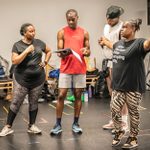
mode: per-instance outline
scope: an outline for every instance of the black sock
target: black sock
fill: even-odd
[[[79,117],[74,117],[74,124],[78,124]]]
[[[36,118],[38,110],[39,109],[35,109],[37,110],[29,111],[29,126],[30,126],[35,123]]]
[[[14,120],[16,116],[16,112],[15,114],[9,107],[9,111],[7,119],[7,125],[13,126],[12,125]]]
[[[57,118],[56,123],[56,125],[61,125],[61,118]]]

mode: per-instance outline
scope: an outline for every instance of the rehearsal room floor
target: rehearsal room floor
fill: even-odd
[[[109,122],[110,116],[110,109],[109,107],[110,99],[98,99],[91,98],[88,102],[84,102],[81,113],[80,121],[80,125],[83,129],[83,134],[79,135],[73,134],[71,128],[73,117],[73,104],[65,104],[62,121],[62,125],[63,131],[61,135],[57,136],[52,136],[49,134],[55,122],[55,108],[56,104],[51,102],[45,102],[39,103],[39,110],[37,118],[36,124],[42,131],[42,135],[35,135],[27,133],[28,118],[28,104],[23,104],[17,116],[13,125],[14,133],[5,137],[0,137],[0,150],[121,150],[121,146],[125,141],[128,135],[128,133],[124,136],[120,146],[116,147],[115,148],[111,146],[112,139],[112,135],[110,131],[103,130],[101,126]],[[139,137],[138,135],[139,147],[135,150],[150,150],[150,95],[150,91],[148,91],[144,94],[140,109],[141,115],[141,123]],[[4,126],[6,119],[8,111],[9,106],[9,102],[3,99],[0,99],[0,130]]]

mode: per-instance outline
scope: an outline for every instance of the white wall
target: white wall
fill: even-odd
[[[66,25],[65,14],[66,10],[72,8],[76,9],[79,13],[79,25],[85,28],[89,32],[90,36],[90,41],[92,56],[95,56],[97,60],[97,64],[98,68],[101,68],[101,62],[102,58],[101,49],[97,42],[99,37],[102,35],[103,26],[104,26],[106,18],[105,17],[106,9],[111,5],[115,5],[122,6],[126,12],[122,16],[122,20],[134,18],[138,18],[138,17],[143,19],[143,25],[140,31],[136,36],[147,38],[150,34],[149,26],[147,26],[147,0],[106,0],[108,1],[100,0],[0,0],[0,17],[1,21],[0,26],[0,55],[7,59],[11,62],[11,51],[13,43],[19,40],[21,37],[19,33],[20,27],[23,23],[28,22],[32,23],[36,28],[36,34],[37,32],[36,38],[39,38],[47,43],[48,46],[52,48],[52,50],[56,50],[56,35],[58,30],[62,27]],[[52,64],[58,64],[59,60],[54,53],[50,63]]]

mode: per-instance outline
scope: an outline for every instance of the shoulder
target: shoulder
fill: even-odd
[[[82,31],[84,35],[89,35],[88,31],[85,29],[79,26],[76,28],[81,31],[81,33]]]
[[[22,40],[20,40],[16,42],[13,44],[15,45],[23,43]]]
[[[57,32],[59,33],[63,33],[68,30],[71,29],[67,26],[66,26],[62,28]]]
[[[110,25],[109,24],[105,24],[104,26],[104,30],[111,28],[110,27]]]
[[[123,21],[120,20],[118,23],[119,26],[123,26]]]
[[[45,44],[45,42],[39,39],[34,39],[34,42],[40,44]]]
[[[139,43],[143,43],[147,40],[144,38],[137,38],[135,41]]]
[[[117,47],[119,45],[123,45],[124,42],[126,42],[122,39],[123,40],[120,40],[116,42],[113,44],[113,48]]]
[[[79,26],[77,26],[76,31],[86,32],[84,31],[86,31],[83,27]]]
[[[61,29],[57,32],[57,36],[59,39],[64,37],[64,35],[65,29],[63,28]]]
[[[17,47],[23,44],[22,40],[20,40],[18,41],[13,44],[13,47]]]

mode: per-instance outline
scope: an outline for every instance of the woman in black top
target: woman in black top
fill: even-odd
[[[22,103],[23,103],[25,96],[28,95],[29,107],[29,125],[28,132],[31,133],[41,133],[41,131],[38,127],[34,125],[35,123],[36,118],[38,110],[38,99],[45,81],[45,73],[44,68],[46,64],[47,64],[51,56],[51,54],[50,50],[43,41],[34,38],[35,36],[35,29],[33,25],[29,23],[26,23],[21,26],[20,33],[23,37],[22,39],[14,44],[12,50],[12,62],[15,66],[13,81],[14,79],[14,86],[13,99],[11,103],[7,119],[7,123],[0,133],[0,136],[5,136],[14,132],[11,127],[16,116]],[[45,58],[43,63],[42,61],[42,55],[43,51],[45,54]]]
[[[138,146],[137,140],[137,136],[139,132],[140,117],[139,116],[139,105],[142,98],[142,93],[145,92],[145,71],[144,62],[143,60],[150,49],[150,39],[147,40],[142,38],[135,38],[135,34],[140,28],[142,21],[141,19],[136,19],[138,20],[134,20],[126,21],[123,26],[121,30],[121,36],[124,38],[113,45],[110,41],[104,38],[101,42],[100,44],[105,45],[112,49],[113,49],[113,66],[112,87],[113,91],[112,95],[111,106],[112,119],[114,123],[115,127],[116,130],[114,140],[113,138],[112,146],[117,146],[120,142],[125,132],[122,128],[121,123],[121,110],[125,102],[127,105],[130,118],[130,135],[127,140],[123,147],[125,149],[133,148]]]

